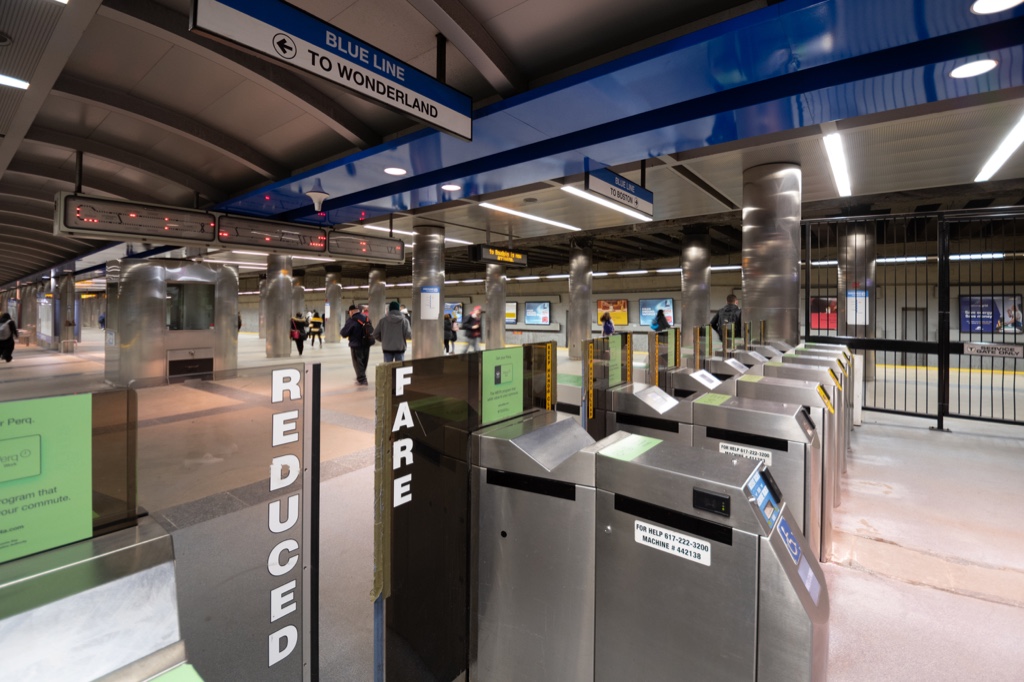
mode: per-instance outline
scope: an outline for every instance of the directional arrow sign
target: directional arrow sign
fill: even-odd
[[[472,102],[469,97],[443,84],[411,66],[337,28],[279,0],[194,0],[190,30],[222,38],[337,84],[366,99],[376,102],[449,133],[472,140]]]

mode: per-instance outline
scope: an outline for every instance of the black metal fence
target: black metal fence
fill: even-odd
[[[1024,267],[1024,210],[1013,209],[848,218],[804,221],[804,337],[813,341],[842,341],[861,354],[865,375],[864,408],[936,418],[940,429],[946,416],[1018,423],[1024,421],[1024,331],[1021,326]]]

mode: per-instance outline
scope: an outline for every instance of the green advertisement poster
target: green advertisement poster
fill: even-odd
[[[612,337],[608,339],[609,347],[609,376],[608,387],[614,387],[619,385],[623,382],[622,373],[622,343],[619,337]]]
[[[0,563],[91,537],[92,527],[92,395],[77,395],[0,403]]]
[[[481,424],[488,424],[512,417],[522,413],[524,401],[523,374],[524,356],[522,346],[510,348],[484,351],[481,387]]]

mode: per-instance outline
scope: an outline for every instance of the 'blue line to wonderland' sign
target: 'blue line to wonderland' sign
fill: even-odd
[[[467,139],[472,139],[472,102],[470,98],[409,65],[337,28],[279,0],[194,0],[191,29],[221,37],[304,71],[338,84],[364,98],[384,105],[442,130]]]

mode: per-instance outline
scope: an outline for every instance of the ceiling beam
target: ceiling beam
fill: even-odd
[[[740,249],[742,246],[742,231],[736,228],[725,225],[717,225],[709,228],[709,234],[713,240],[719,241],[735,249]]]
[[[8,182],[0,183],[0,198],[8,198],[21,201],[45,204],[51,211],[54,203],[54,193],[46,190],[33,187],[20,187]]]
[[[431,23],[456,47],[499,94],[506,97],[525,88],[526,80],[520,71],[478,19],[458,0],[408,0],[410,4]]]
[[[81,152],[138,169],[182,186],[206,198],[212,203],[219,203],[228,197],[227,193],[212,185],[201,180],[186,172],[142,155],[101,142],[45,128],[34,126],[27,132],[26,139],[41,143]]]
[[[63,74],[54,85],[53,94],[66,98],[104,108],[186,138],[233,160],[265,178],[275,180],[288,177],[291,171],[243,142],[223,132],[200,122],[193,117],[172,111],[162,106],[100,84]]]
[[[0,226],[5,236],[20,236],[56,251],[62,251],[73,256],[81,253],[82,249],[88,247],[90,243],[59,235],[54,235],[52,231],[40,230],[22,225],[0,222]]]
[[[166,203],[157,199],[154,195],[92,175],[83,176],[83,186],[127,200],[148,203]],[[8,165],[8,172],[35,176],[65,182],[74,188],[75,182],[75,170],[60,168],[39,163],[15,160]]]
[[[223,43],[192,33],[188,29],[190,18],[152,0],[105,0],[100,14],[198,54],[258,84],[311,116],[356,147],[364,149],[380,144],[383,140],[372,128],[324,92],[311,85],[294,71],[278,65],[264,57],[244,51],[236,46]]]
[[[65,67],[67,61],[99,7],[102,0],[78,0],[64,7],[47,43],[47,47],[32,74],[31,86],[23,93],[0,142],[0,178],[5,174],[23,140],[46,100],[53,84]]]

